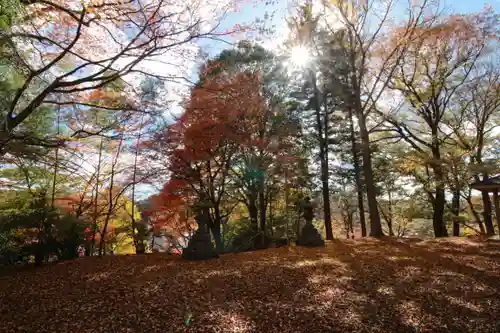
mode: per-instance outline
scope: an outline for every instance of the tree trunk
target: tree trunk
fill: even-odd
[[[347,216],[347,220],[346,233],[347,239],[351,238],[348,236],[350,236],[354,237],[353,226],[353,212],[349,210],[348,209]]]
[[[153,231],[151,234],[152,235],[151,244],[151,251],[154,252],[153,249],[154,251],[155,242],[155,238],[156,236],[154,230]]]
[[[321,108],[319,92],[316,80],[316,74],[310,69],[309,74],[313,86],[315,102],[316,130],[317,130],[319,146],[319,155],[321,168],[322,196],[323,196],[324,220],[327,240],[332,240],[333,236],[331,216],[330,198],[329,193],[329,174],[327,148],[328,150],[327,142],[328,140],[327,133],[323,133],[323,125],[324,123],[321,118]],[[327,117],[326,113],[323,117]]]
[[[449,237],[444,219],[444,215],[446,202],[445,191],[445,179],[441,163],[440,149],[438,133],[438,129],[435,126],[431,128],[432,134],[432,145],[431,149],[433,158],[431,166],[434,173],[435,189],[435,197],[433,201],[433,226],[435,237]]]
[[[267,206],[265,196],[264,189],[262,185],[259,190],[258,198],[259,204],[259,213],[260,231],[263,237],[265,236],[266,230],[266,210]]]
[[[333,229],[331,215],[330,191],[329,184],[329,132],[329,114],[327,102],[327,98],[326,91],[323,95],[323,101],[324,111],[323,124],[324,126],[323,131],[324,135],[323,146],[323,155],[322,160],[324,161],[323,166],[324,170],[322,172],[324,185],[323,186],[323,198],[326,199],[324,208],[327,215],[325,215],[326,240],[333,240]]]
[[[494,227],[492,220],[492,207],[491,200],[487,191],[482,191],[483,210],[483,214],[484,222],[486,229],[486,234],[489,235],[493,235],[495,234]]]
[[[476,209],[471,209],[472,212],[476,219],[476,221],[479,227],[481,234],[486,234],[486,230],[482,220],[481,219],[479,215],[475,210]]]
[[[376,195],[376,188],[374,182],[371,153],[368,130],[367,129],[364,114],[358,115],[358,119],[360,130],[360,134],[363,148],[362,150],[363,164],[362,168],[364,176],[366,189],[370,221],[370,236],[375,237],[380,237],[384,235],[382,228],[379,211],[378,210]]]
[[[353,112],[351,107],[348,108],[350,127],[350,131],[351,147],[355,177],[356,186],[357,190],[357,195],[359,215],[359,219],[361,227],[362,237],[366,237],[367,233],[365,217],[364,210],[363,187],[361,176],[361,172],[359,163],[359,159],[354,128],[353,117]]]
[[[433,226],[435,237],[448,237],[448,233],[444,221],[444,212],[446,201],[445,196],[445,192],[443,188],[436,188],[436,193],[435,198],[433,204]]]
[[[376,195],[376,189],[374,181],[372,162],[370,145],[369,134],[366,123],[366,116],[364,112],[361,100],[361,92],[360,83],[354,69],[356,68],[355,53],[351,53],[351,64],[353,72],[351,74],[351,87],[353,92],[351,104],[354,108],[354,112],[358,120],[358,124],[360,132],[362,161],[362,168],[364,177],[370,221],[370,236],[375,237],[380,237],[384,235],[383,233]]]
[[[389,236],[393,237],[395,235],[393,229],[392,217],[391,219],[390,217],[387,221],[387,223],[389,231]]]
[[[470,210],[470,211],[474,217],[479,227],[481,234],[486,234],[486,231],[483,223],[478,213],[474,207],[474,206],[470,197],[470,195],[467,199],[467,202],[469,206]]]
[[[496,220],[499,234],[500,234],[500,202],[498,191],[495,191],[493,194],[494,201],[495,211]]]
[[[327,161],[321,160],[321,171],[322,185],[323,183],[322,190],[323,197],[324,213],[324,220],[326,232],[326,240],[333,240],[333,236],[331,216],[330,200],[329,191],[328,170],[328,166]]]
[[[213,236],[216,247],[216,251],[221,254],[224,250],[224,248],[221,235],[221,227],[220,222],[218,223],[214,223],[214,224],[211,229],[212,235]]]
[[[363,192],[362,189],[357,189],[358,212],[359,216],[359,221],[360,221],[362,237],[366,237],[367,235],[366,221],[365,217],[364,206]],[[358,176],[359,178],[359,174],[358,172]]]
[[[253,194],[247,199],[249,199],[248,204],[248,209],[251,225],[253,230],[256,232],[258,231],[258,209],[256,199],[254,195]]]
[[[273,199],[271,191],[269,194],[269,229],[271,232],[271,236],[274,237],[274,225],[273,206]]]
[[[460,191],[456,189],[453,192],[452,204],[453,218],[453,236],[458,237],[460,236],[460,224],[459,220],[460,208]]]
[[[131,200],[132,204],[131,211],[131,222],[133,243],[136,250],[136,254],[144,253],[144,242],[143,235],[141,235],[137,227],[136,229],[135,212],[135,203],[136,205],[135,196],[135,192],[137,172],[137,166],[141,136],[141,132],[143,124],[144,114],[142,114],[140,122],[139,131],[135,148],[134,157],[134,162],[132,178],[132,191]],[[136,234],[136,230],[138,231]]]
[[[348,214],[346,214],[343,218],[343,219],[345,234],[346,239],[349,239],[349,228],[348,223],[349,225],[348,218]]]
[[[353,212],[350,212],[350,227],[349,225],[350,229],[351,237],[353,240],[355,237],[354,233],[353,220]]]
[[[124,140],[124,136],[122,132],[120,139],[117,149],[117,153],[116,154],[113,162],[111,166],[111,172],[108,191],[109,192],[108,201],[109,199],[108,205],[108,209],[105,220],[101,235],[101,240],[99,246],[99,256],[102,256],[106,254],[105,241],[107,230],[111,216],[115,210],[118,198],[114,198],[113,193],[115,179],[116,167],[121,151],[123,142]]]
[[[390,190],[388,190],[388,216],[387,223],[389,231],[389,236],[394,236],[393,225],[392,203],[392,191]]]
[[[286,167],[285,170],[284,174],[285,178],[285,209],[286,229],[285,236],[288,240],[288,234],[290,229],[289,202],[289,198],[288,179],[288,167]]]
[[[298,211],[296,223],[295,228],[296,239],[298,239],[300,235],[301,218],[301,214],[303,213],[301,209],[298,210]]]
[[[222,218],[220,212],[220,208],[217,204],[214,208],[215,218],[213,222],[212,221],[212,226],[211,230],[213,235],[216,247],[216,252],[220,253],[224,251],[224,244],[221,231],[222,222]]]
[[[95,190],[94,207],[94,211],[92,231],[92,237],[90,249],[90,256],[93,256],[95,251],[95,237],[97,232],[99,212],[98,208],[99,196],[99,184],[100,170],[102,159],[102,153],[103,149],[104,139],[101,137],[99,148],[98,161],[96,172],[96,183]]]

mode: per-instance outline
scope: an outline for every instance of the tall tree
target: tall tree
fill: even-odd
[[[328,140],[329,128],[329,113],[331,112],[328,102],[325,80],[318,75],[319,70],[317,62],[306,63],[302,69],[305,81],[301,88],[300,95],[304,95],[308,101],[306,109],[310,109],[314,110],[314,129],[319,153],[318,157],[320,164],[321,189],[323,202],[323,212],[326,234],[326,238],[330,240],[333,239],[332,223],[330,201],[329,172]],[[290,45],[291,44],[292,51],[298,49],[304,49],[311,53],[317,46],[318,36],[317,26],[319,18],[313,14],[313,6],[310,2],[299,8],[297,15],[290,18],[288,24],[292,33]]]
[[[488,176],[495,173],[498,168],[495,164],[495,154],[493,148],[495,144],[495,130],[500,124],[498,112],[500,105],[500,74],[497,56],[491,56],[477,64],[475,64],[472,75],[474,79],[469,82],[457,93],[456,100],[461,116],[454,118],[451,126],[454,130],[453,143],[466,152],[465,158],[468,158],[466,171],[473,175],[474,181],[487,180]],[[483,218],[486,231],[481,220],[475,209],[472,198],[471,189],[464,186],[462,193],[478,223],[481,230],[490,235],[494,233],[492,218],[492,206],[490,196],[485,191],[481,194],[483,206]]]
[[[490,38],[491,26],[477,26],[485,20],[483,15],[470,15],[468,16],[448,16],[429,27],[416,29],[418,34],[408,43],[404,61],[399,63],[390,80],[390,88],[401,93],[405,101],[398,107],[399,111],[387,118],[397,132],[421,158],[428,171],[428,181],[433,189],[427,192],[434,209],[433,225],[436,238],[448,236],[444,218],[446,199],[446,171],[444,163],[444,147],[450,136],[446,129],[446,121],[458,90],[474,79],[471,74],[475,65],[483,54]],[[400,37],[398,32],[391,43],[398,44]],[[421,125],[413,125],[412,120]]]
[[[199,198],[206,198],[211,206],[211,218],[209,226],[216,243],[218,250],[222,251],[221,226],[221,220],[231,212],[222,212],[222,204],[227,198],[228,177],[231,165],[231,161],[238,147],[250,146],[254,144],[256,139],[254,135],[259,132],[255,121],[262,113],[263,101],[260,92],[260,80],[258,74],[246,71],[227,75],[223,73],[212,75],[212,68],[208,67],[202,70],[203,74],[199,84],[192,89],[190,97],[187,101],[185,112],[175,123],[171,125],[151,143],[155,145],[157,150],[164,151],[169,161],[169,169],[171,173],[171,179],[176,179],[185,184],[186,192]]]
[[[361,142],[362,165],[370,220],[370,235],[378,237],[383,235],[382,227],[376,197],[376,187],[374,181],[370,140],[369,118],[380,99],[396,67],[403,59],[408,43],[416,33],[416,28],[425,23],[428,19],[424,19],[424,14],[429,14],[429,1],[425,0],[418,4],[408,2],[404,19],[405,23],[404,28],[400,30],[399,42],[393,44],[383,53],[377,52],[378,46],[385,44],[385,37],[391,25],[391,17],[396,7],[396,0],[384,1],[369,0],[360,2],[344,1],[324,2],[325,14],[322,21],[332,34],[339,30],[339,26],[346,31],[344,45],[350,69],[349,84],[351,95],[350,101],[359,130]],[[432,20],[433,15],[427,15]]]
[[[289,89],[286,70],[276,55],[260,46],[247,41],[242,41],[237,48],[223,51],[214,61],[218,63],[219,69],[227,73],[235,73],[243,71],[253,71],[259,74],[261,84],[259,88],[264,103],[260,113],[254,113],[251,120],[252,126],[250,130],[254,132],[249,145],[240,145],[233,159],[231,176],[239,194],[238,199],[246,205],[255,230],[262,236],[255,240],[262,245],[267,233],[267,214],[272,194],[276,189],[275,182],[279,181],[279,173],[284,171],[290,179],[295,173],[289,170],[291,160],[300,163],[298,154],[301,140],[297,138],[300,131],[300,121],[294,111],[286,105],[285,100]]]

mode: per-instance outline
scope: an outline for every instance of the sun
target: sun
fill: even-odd
[[[291,49],[290,54],[290,61],[292,65],[301,67],[305,66],[308,62],[310,58],[308,49],[306,47],[302,46],[296,46]]]

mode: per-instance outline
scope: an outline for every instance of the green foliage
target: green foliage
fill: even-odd
[[[16,243],[14,240],[15,234],[13,230],[7,230],[5,231],[0,231],[0,256],[5,253],[11,253],[16,251],[17,249]]]
[[[106,244],[108,251],[112,251],[116,254],[130,254],[135,253],[134,242],[134,236],[138,242],[146,238],[145,229],[135,231],[139,234],[132,234],[132,201],[124,196],[118,200],[118,205],[114,208],[108,223],[107,233],[105,236]],[[136,206],[134,209],[134,221],[140,221],[141,218],[140,213]],[[99,221],[99,228],[102,228],[103,221]],[[141,224],[136,223],[136,227]],[[106,217],[102,217],[101,220],[105,218]]]
[[[14,93],[16,89],[20,88],[24,82],[25,76],[21,66],[20,65],[18,56],[13,50],[10,44],[3,42],[0,38],[0,115],[5,116]],[[16,0],[0,0],[0,37],[2,32],[6,31],[13,25],[20,10],[20,3]]]
[[[42,139],[45,138],[53,138],[57,130],[56,125],[56,111],[51,107],[45,105],[38,108],[36,112],[31,115],[26,119],[17,131],[22,131],[26,135],[28,135]]]
[[[49,206],[45,193],[39,191],[28,197],[15,196],[11,202],[5,202],[0,211],[0,252],[3,259],[5,265],[33,255],[38,264],[51,254],[55,254],[60,259],[72,259],[77,257],[77,246],[84,243],[84,230],[86,223],[52,209]]]
[[[227,250],[231,252],[246,251],[254,248],[256,237],[258,237],[258,232],[252,228],[250,218],[245,216],[235,220],[231,221],[228,225],[228,231],[227,238],[229,242],[229,247],[228,245]]]
[[[0,33],[4,29],[10,28],[15,22],[17,18],[19,12],[21,8],[19,1],[15,0],[0,0]]]

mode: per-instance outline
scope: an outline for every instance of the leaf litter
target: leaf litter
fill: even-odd
[[[353,241],[334,241],[319,249],[307,249],[294,246],[235,254],[226,254],[215,260],[190,262],[164,254],[86,258],[33,269],[13,272],[0,277],[0,332],[100,332],[104,333],[145,332],[155,333],[176,332],[308,332],[500,332],[500,244],[481,241],[466,241],[459,239],[428,241],[384,239],[368,239]]]

